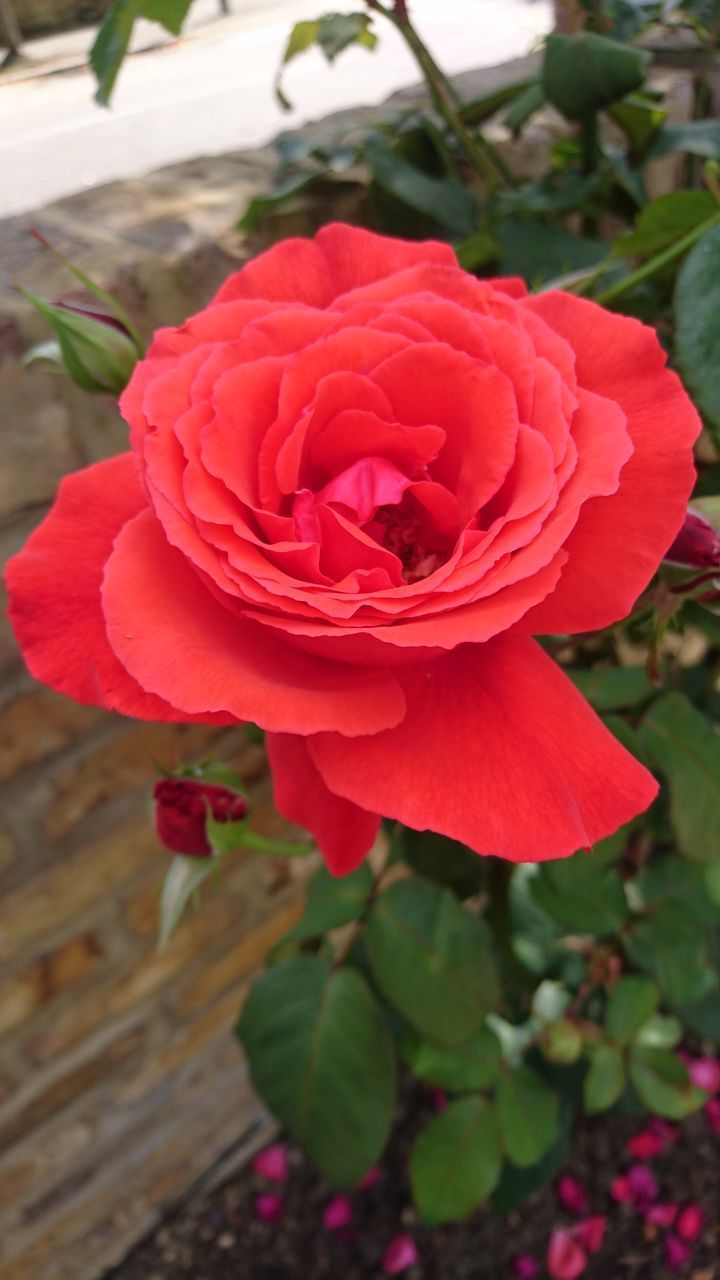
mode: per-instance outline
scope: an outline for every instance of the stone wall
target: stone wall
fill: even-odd
[[[111,0],[8,0],[24,37],[47,33],[99,22],[110,7]]]

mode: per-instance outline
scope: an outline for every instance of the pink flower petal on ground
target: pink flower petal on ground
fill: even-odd
[[[264,1193],[257,1196],[254,1203],[255,1213],[258,1218],[262,1221],[270,1223],[278,1222],[283,1217],[284,1211],[284,1203],[281,1197],[272,1193]]]
[[[571,1232],[562,1228],[557,1228],[551,1235],[545,1262],[547,1272],[551,1280],[575,1280],[585,1270],[588,1260],[586,1253],[574,1239]]]
[[[664,1247],[667,1264],[671,1270],[679,1270],[691,1256],[691,1250],[689,1245],[674,1235],[669,1233],[664,1240]]]
[[[628,1172],[628,1181],[632,1196],[633,1202],[638,1211],[643,1212],[657,1199],[659,1192],[658,1184],[654,1175],[647,1166],[639,1164],[631,1167]]]
[[[619,1175],[611,1182],[610,1193],[612,1198],[619,1203],[631,1203],[634,1198],[628,1175]]]
[[[679,1138],[681,1130],[678,1125],[662,1117],[655,1117],[652,1121],[649,1127],[656,1133],[665,1139],[667,1144],[674,1142]]]
[[[637,1134],[627,1142],[626,1147],[633,1159],[642,1161],[651,1159],[661,1154],[665,1148],[666,1142],[665,1137],[652,1126],[648,1126]]]
[[[695,1240],[701,1235],[705,1225],[706,1216],[702,1207],[696,1203],[691,1203],[684,1207],[678,1215],[675,1226],[677,1234],[687,1241],[691,1242]]]
[[[577,1224],[572,1230],[575,1240],[589,1253],[597,1253],[602,1246],[607,1220],[604,1215],[594,1215]]]
[[[367,1172],[358,1184],[357,1190],[367,1190],[371,1188],[381,1181],[383,1175],[381,1169],[376,1166],[372,1166]]]
[[[353,1206],[349,1197],[341,1195],[332,1198],[325,1207],[323,1214],[323,1226],[330,1231],[339,1231],[349,1225],[353,1218]]]
[[[283,1144],[278,1143],[271,1145],[256,1155],[252,1162],[252,1168],[255,1173],[268,1180],[284,1184],[288,1176],[288,1156],[287,1147]]]
[[[706,1119],[711,1132],[716,1134],[720,1134],[720,1099],[714,1098],[709,1100],[704,1109]]]
[[[673,1225],[677,1216],[678,1210],[678,1205],[673,1202],[654,1204],[649,1208],[645,1216],[645,1220],[649,1225],[660,1228],[667,1228]]]
[[[538,1263],[535,1258],[530,1255],[524,1254],[514,1258],[512,1263],[513,1273],[517,1280],[535,1280],[539,1273],[540,1268]]]
[[[389,1244],[383,1256],[382,1263],[382,1271],[389,1276],[399,1274],[416,1264],[419,1259],[417,1247],[413,1239],[408,1236],[397,1236]]]
[[[688,1073],[693,1084],[700,1089],[712,1094],[720,1092],[720,1061],[710,1058],[693,1059],[688,1065]]]
[[[433,1088],[431,1091],[431,1096],[434,1107],[436,1111],[440,1112],[444,1110],[448,1103],[447,1093],[442,1088]]]
[[[558,1180],[556,1189],[558,1198],[561,1204],[568,1212],[581,1216],[588,1212],[589,1204],[587,1194],[582,1184],[570,1174],[564,1174]]]

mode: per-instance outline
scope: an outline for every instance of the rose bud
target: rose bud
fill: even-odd
[[[83,390],[103,394],[119,394],[124,390],[142,353],[137,344],[123,323],[95,301],[79,303],[71,294],[52,303],[22,288],[21,293],[49,323],[55,335],[55,342],[37,344],[25,356],[25,364],[38,360],[46,360],[59,365]]]
[[[571,1232],[561,1228],[553,1231],[546,1256],[546,1270],[551,1280],[575,1280],[585,1270],[588,1261],[586,1253],[575,1240]]]
[[[175,852],[196,857],[207,857],[213,852],[206,833],[208,814],[218,822],[240,821],[247,813],[247,803],[243,796],[222,785],[202,782],[187,778],[164,778],[155,783],[153,795],[155,806],[155,824],[158,837],[165,846]]]
[[[587,1213],[589,1207],[587,1193],[581,1183],[571,1175],[565,1174],[560,1177],[557,1184],[557,1196],[562,1206],[570,1213],[580,1216]]]
[[[385,1274],[392,1275],[400,1274],[416,1264],[419,1259],[417,1247],[411,1236],[402,1235],[394,1238],[388,1246],[383,1256],[382,1263],[382,1269]]]
[[[283,1144],[277,1143],[271,1145],[256,1155],[252,1162],[252,1168],[255,1173],[268,1180],[284,1184],[288,1176],[288,1160],[287,1147]]]
[[[703,516],[697,512],[689,509],[683,526],[666,554],[665,559],[679,565],[698,568],[720,566],[720,536],[711,523]]]

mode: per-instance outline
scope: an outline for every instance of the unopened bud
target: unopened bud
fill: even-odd
[[[247,803],[242,795],[222,785],[197,781],[187,778],[165,778],[156,783],[153,794],[155,805],[155,827],[160,840],[168,849],[188,856],[209,857],[213,850],[206,830],[208,816],[221,823],[241,821],[247,811]]]

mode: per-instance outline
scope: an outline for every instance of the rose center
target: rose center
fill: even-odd
[[[447,541],[433,525],[425,511],[406,494],[400,503],[382,506],[377,509],[372,520],[365,527],[365,531],[387,550],[397,556],[403,566],[402,575],[405,582],[410,583],[426,578],[445,561],[449,552]]]

